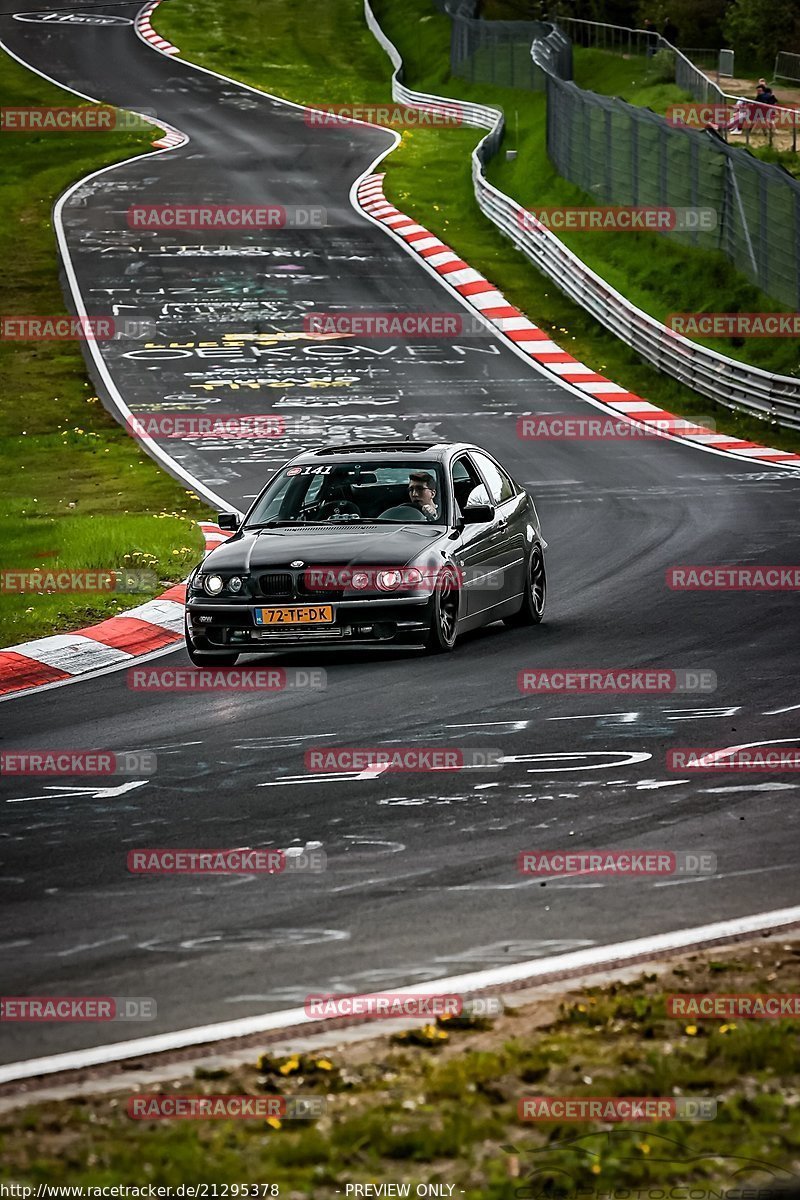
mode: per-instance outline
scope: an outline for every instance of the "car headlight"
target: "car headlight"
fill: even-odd
[[[210,595],[218,595],[223,589],[224,585],[224,581],[220,575],[214,574],[204,577],[204,585],[206,592]]]
[[[383,570],[376,573],[376,583],[378,588],[384,591],[393,591],[398,589],[402,584],[402,572],[399,570]]]
[[[423,573],[416,568],[405,568],[379,571],[376,576],[376,583],[378,588],[384,591],[395,591],[401,588],[417,588],[423,583],[424,577]]]

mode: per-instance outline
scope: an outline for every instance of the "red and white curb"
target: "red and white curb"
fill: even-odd
[[[95,625],[71,633],[53,635],[0,650],[0,697],[75,678],[99,669],[122,665],[143,655],[182,643],[186,584],[177,584],[155,599]],[[207,553],[232,535],[211,523],[201,522]]]
[[[664,436],[679,438],[716,450],[771,464],[800,464],[800,454],[768,447],[711,430],[662,409],[620,386],[563,350],[546,332],[535,325],[517,308],[509,304],[501,292],[431,232],[388,202],[384,194],[382,173],[365,176],[356,191],[358,203],[364,212],[398,236],[491,325],[520,351],[567,383],[626,419],[647,425],[653,423]]]
[[[180,53],[179,48],[160,36],[152,27],[150,19],[152,14],[158,6],[160,0],[153,0],[140,11],[135,20],[135,28],[137,33],[146,41],[163,53],[172,56]]]
[[[154,147],[162,149],[171,149],[188,143],[188,137],[179,131],[170,128],[163,136],[152,143]]]
[[[179,49],[167,40],[162,37],[152,28],[151,21],[152,14],[159,5],[160,0],[150,0],[138,14],[134,22],[135,31],[140,38],[153,48],[168,56],[179,54]],[[162,125],[166,132],[161,138],[153,142],[153,146],[160,149],[173,149],[188,143],[189,137],[181,131],[171,126]]]
[[[203,533],[205,540],[205,553],[207,554],[232,536],[231,532],[223,530],[216,524],[208,522],[198,522]]]

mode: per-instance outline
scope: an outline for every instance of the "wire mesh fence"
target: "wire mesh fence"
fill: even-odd
[[[620,53],[643,64],[660,59],[665,73],[698,102],[727,108],[728,99],[719,86],[654,30],[638,30],[570,18],[560,18],[559,23],[488,21],[475,18],[476,0],[443,0],[452,20],[451,74],[477,82],[546,92],[548,155],[559,174],[602,203],[675,209],[711,209],[717,214],[713,227],[699,219],[681,228],[664,230],[662,235],[701,249],[722,251],[735,267],[767,294],[786,305],[800,306],[800,184],[780,167],[754,157],[711,130],[675,126],[660,115],[617,98],[586,91],[572,82],[572,43]]]
[[[545,39],[553,33],[553,24],[539,21],[487,21],[476,17],[477,0],[445,0],[444,9],[452,18],[451,50],[451,75],[473,82],[493,84],[498,86],[542,90],[545,82],[531,59],[531,47],[534,41]],[[562,78],[572,78],[571,42],[560,31],[551,47],[554,68]],[[436,0],[438,7],[443,0]]]
[[[705,249],[722,251],[739,271],[772,297],[792,307],[800,304],[800,185],[783,170],[728,145],[711,131],[674,127],[657,114],[617,99],[581,90],[576,84],[546,73],[548,155],[559,174],[601,202],[637,206],[709,208],[716,212],[716,227],[666,231],[661,235]]]

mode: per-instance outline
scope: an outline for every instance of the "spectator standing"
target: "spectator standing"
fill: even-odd
[[[658,34],[654,23],[650,18],[646,18],[643,23],[643,27],[646,34],[645,43],[646,55],[648,58],[653,56],[657,51]]]
[[[678,30],[668,15],[665,19],[662,30],[662,35],[667,42],[673,46],[677,46],[678,36]]]

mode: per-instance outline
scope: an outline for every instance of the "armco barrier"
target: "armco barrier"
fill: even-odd
[[[363,0],[366,24],[393,63],[392,97],[400,103],[457,113],[464,124],[489,131],[472,153],[472,175],[477,203],[486,216],[545,274],[572,300],[592,314],[599,322],[656,367],[701,394],[730,409],[768,419],[771,424],[800,430],[800,379],[776,375],[719,354],[676,333],[634,305],[588,267],[549,230],[528,218],[524,207],[486,180],[484,167],[499,150],[504,130],[504,117],[501,109],[413,91],[402,82],[402,55],[382,31],[368,0]],[[548,46],[535,42],[531,52],[535,63],[547,72],[552,62]]]

